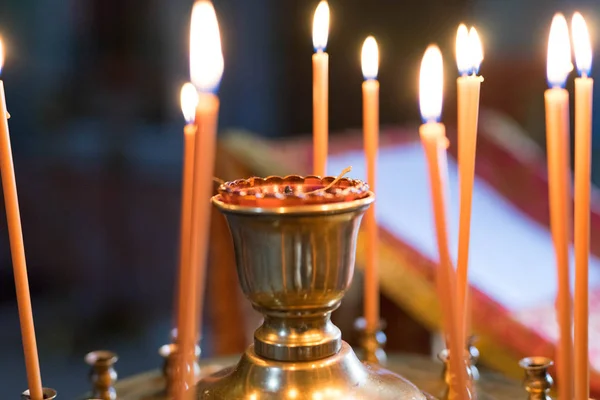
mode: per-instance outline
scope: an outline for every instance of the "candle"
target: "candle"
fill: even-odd
[[[362,85],[363,101],[363,122],[364,142],[367,170],[367,181],[370,186],[371,190],[375,192],[376,184],[376,171],[379,129],[379,84],[377,80],[379,57],[377,41],[370,35],[364,42],[361,55],[361,63],[364,80]],[[365,271],[364,294],[364,309],[367,332],[376,332],[379,327],[379,286],[378,263],[378,232],[374,203],[365,214],[365,222],[367,233],[367,241],[366,245],[367,261]]]
[[[190,34],[190,66],[191,80],[199,93],[195,114],[196,133],[195,137],[192,194],[192,211],[189,254],[190,272],[186,292],[188,297],[183,309],[182,325],[178,342],[180,353],[179,371],[185,371],[177,386],[177,399],[194,398],[194,390],[185,390],[194,387],[195,379],[193,365],[196,332],[201,332],[201,315],[204,287],[206,258],[208,251],[208,238],[210,223],[210,198],[212,194],[218,112],[219,108],[219,100],[215,93],[219,85],[223,71],[223,59],[218,22],[212,3],[206,0],[199,0],[193,5]]]
[[[581,76],[575,79],[575,177],[574,236],[575,258],[575,289],[574,312],[574,375],[575,379],[574,390],[576,400],[587,400],[589,396],[588,314],[588,267],[590,224],[590,181],[592,106],[593,79],[589,78],[592,61],[592,54],[589,33],[584,19],[579,13],[575,13],[572,19],[572,36],[577,67]]]
[[[446,211],[446,197],[447,174],[446,153],[447,141],[444,124],[437,122],[441,116],[443,92],[443,62],[441,52],[437,46],[430,46],[425,53],[421,64],[420,81],[420,105],[421,113],[424,123],[419,130],[428,165],[436,235],[439,255],[438,284],[445,333],[448,339],[450,355],[449,362],[450,373],[456,378],[450,382],[451,398],[466,399],[470,398],[467,386],[464,344],[460,340],[460,330],[456,300],[456,278],[450,255],[447,232]]]
[[[16,291],[20,324],[27,376],[31,400],[42,400],[43,396],[41,378],[30,295],[19,207],[9,131],[8,124],[8,116],[3,81],[0,80],[0,168],[5,204]],[[0,71],[4,63],[4,46],[0,40]]]
[[[190,249],[191,241],[190,236],[192,212],[192,199],[195,137],[196,127],[194,123],[195,115],[195,111],[198,101],[198,97],[196,89],[191,83],[187,83],[182,86],[180,98],[182,111],[186,122],[184,129],[184,142],[183,165],[182,188],[181,216],[180,227],[179,281],[178,290],[178,299],[177,326],[182,330],[185,323],[185,313],[180,311],[184,308],[189,295],[186,291],[188,287],[191,266],[190,263]],[[170,387],[174,388],[176,386],[171,384]]]
[[[569,95],[563,87],[572,68],[568,26],[563,14],[556,14],[553,19],[549,37],[547,68],[547,77],[550,88],[545,93],[546,125],[551,232],[554,244],[557,268],[558,290],[556,302],[559,339],[557,357],[558,381],[558,397],[562,399],[572,399],[573,371],[571,328],[572,330],[568,247],[569,243],[569,201],[570,197],[569,168]]]
[[[325,50],[328,38],[329,22],[330,13],[327,1],[324,0],[319,3],[314,14],[313,25],[313,45],[316,53],[312,56],[313,72],[313,174],[323,177],[326,173],[326,168],[328,149],[328,89],[329,57]]]
[[[471,311],[469,305],[468,269],[473,183],[474,179],[480,88],[483,78],[477,75],[483,56],[483,52],[480,40],[476,30],[472,28],[468,32],[465,25],[461,24],[458,28],[456,42],[456,54],[458,69],[461,76],[457,79],[458,141],[459,202],[459,228],[457,274],[458,308],[461,321],[461,341],[466,344],[466,337],[469,333],[470,329]]]

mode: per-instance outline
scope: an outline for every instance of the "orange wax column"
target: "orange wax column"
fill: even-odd
[[[313,174],[325,177],[328,151],[328,98],[329,56],[325,51],[327,44],[329,27],[330,11],[327,1],[322,0],[318,5],[314,15],[313,24],[313,45],[316,53],[312,56],[313,72]]]
[[[205,0],[199,0],[194,5],[192,12],[190,36],[190,68],[191,80],[199,93],[198,100],[195,111],[195,133],[191,215],[189,255],[189,280],[185,286],[185,297],[179,311],[181,315],[178,340],[179,362],[178,370],[184,372],[179,374],[176,386],[176,400],[195,399],[195,378],[193,365],[195,354],[195,342],[198,334],[201,330],[201,316],[208,249],[208,237],[210,225],[210,200],[212,193],[219,100],[216,94],[223,71],[223,59],[218,21],[212,2]]]
[[[572,19],[572,36],[576,62],[581,77],[575,79],[575,175],[574,236],[575,258],[575,289],[574,312],[574,400],[589,400],[589,354],[588,321],[589,317],[588,304],[589,299],[588,284],[590,219],[591,144],[593,89],[593,79],[589,77],[592,63],[592,53],[589,34],[585,20],[580,13],[575,13]]]
[[[568,26],[563,14],[557,14],[553,19],[549,37],[547,68],[547,77],[550,88],[545,93],[546,126],[551,230],[554,244],[556,258],[558,291],[556,302],[559,337],[557,359],[558,397],[562,399],[571,399],[573,394],[573,363],[570,279],[569,274],[569,238],[570,186],[569,177],[570,173],[569,160],[569,94],[563,87],[572,68]]]
[[[420,81],[420,104],[421,114],[425,123],[420,127],[419,131],[428,165],[433,210],[439,257],[438,276],[439,300],[442,310],[445,334],[448,338],[449,349],[450,353],[449,364],[450,373],[455,376],[450,385],[450,398],[465,399],[470,398],[467,382],[464,345],[461,341],[460,334],[460,324],[456,301],[456,280],[454,268],[452,264],[448,240],[446,205],[447,200],[445,197],[447,182],[446,148],[447,142],[444,125],[438,122],[441,116],[441,112],[443,93],[443,62],[441,52],[437,46],[430,46],[425,53],[421,64]]]
[[[363,103],[363,125],[364,143],[367,171],[367,181],[372,191],[376,192],[377,161],[379,134],[379,83],[377,79],[379,56],[377,42],[371,35],[365,40],[362,48],[361,63],[364,80],[362,85]],[[367,237],[366,246],[367,260],[365,268],[364,295],[364,312],[367,332],[376,332],[379,327],[379,295],[378,250],[378,232],[375,209],[375,203],[366,211],[365,222]]]
[[[5,205],[13,268],[19,316],[27,377],[31,400],[43,400],[43,395],[40,370],[29,286],[18,198],[8,123],[8,116],[3,81],[0,80],[0,168]],[[4,46],[0,40],[0,71],[4,62]]]
[[[466,337],[470,332],[471,311],[469,298],[468,271],[473,186],[474,180],[476,148],[480,92],[480,88],[483,78],[477,75],[483,56],[482,45],[476,30],[472,27],[468,32],[466,25],[462,24],[458,27],[456,42],[456,54],[458,70],[461,75],[457,80],[457,100],[458,156],[459,190],[460,197],[459,208],[459,228],[457,274],[458,308],[461,321],[461,341],[466,344]]]

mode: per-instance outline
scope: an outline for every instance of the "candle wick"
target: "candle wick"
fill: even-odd
[[[345,168],[333,181],[326,186],[322,188],[314,190],[309,192],[305,192],[305,194],[311,194],[316,193],[320,191],[326,191],[330,189],[332,187],[348,173],[353,169],[350,165],[349,167]]]

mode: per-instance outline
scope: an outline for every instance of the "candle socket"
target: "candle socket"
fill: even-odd
[[[177,366],[177,343],[172,343],[170,344],[165,344],[159,348],[159,355],[163,358],[162,373],[165,380],[165,393],[172,393],[172,385],[174,381],[175,373]],[[199,379],[201,371],[199,363],[198,363],[201,352],[200,345],[195,345],[195,356],[193,368],[196,379]]]
[[[385,365],[387,361],[387,355],[384,349],[387,339],[384,331],[386,324],[384,320],[380,320],[376,330],[367,330],[366,318],[361,317],[356,319],[354,326],[359,335],[359,345],[360,347],[359,358],[363,361],[376,364]]]
[[[89,373],[89,377],[92,384],[92,397],[104,400],[113,400],[117,399],[117,395],[116,390],[113,385],[116,383],[118,375],[113,365],[118,361],[118,356],[112,352],[104,350],[89,352],[85,357],[85,362],[92,367]]]
[[[553,380],[548,370],[554,363],[551,359],[544,357],[529,357],[519,360],[519,366],[525,370],[525,376],[523,382],[523,386],[528,393],[528,400],[551,400],[549,393],[553,384]]]
[[[57,397],[57,393],[54,389],[48,388],[42,388],[42,391],[44,400],[51,400],[56,398]],[[24,391],[21,395],[21,400],[31,400],[29,389]]]
[[[449,349],[444,349],[438,354],[438,358],[443,364],[443,371],[442,376],[444,384],[440,399],[445,400],[458,400],[457,397],[453,396],[450,389],[452,381],[458,377],[452,375],[449,367],[450,353]],[[475,385],[472,373],[471,362],[471,354],[469,350],[465,350],[464,355],[465,361],[464,365],[467,372],[467,382],[469,395],[468,399],[475,399],[476,397]]]

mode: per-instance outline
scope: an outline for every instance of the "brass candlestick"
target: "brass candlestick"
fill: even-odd
[[[118,361],[118,356],[112,352],[104,350],[89,352],[85,357],[85,362],[92,367],[89,374],[90,379],[92,383],[92,397],[104,400],[113,400],[117,399],[117,394],[113,385],[116,383],[118,375],[113,365]]]
[[[467,341],[467,351],[469,355],[469,363],[471,372],[472,380],[476,382],[480,379],[480,374],[477,365],[479,358],[480,354],[478,349],[475,345],[477,338],[475,335],[470,335]]]
[[[238,275],[243,291],[254,307],[264,315],[264,323],[254,334],[254,344],[249,347],[236,366],[228,368],[201,380],[197,386],[197,399],[314,399],[425,400],[424,395],[413,385],[402,377],[375,365],[361,363],[349,345],[341,340],[341,332],[330,320],[331,312],[337,308],[351,282],[354,266],[357,235],[361,217],[374,199],[374,195],[366,190],[363,183],[344,178],[329,190],[318,192],[334,178],[271,177],[265,179],[255,178],[222,185],[221,194],[214,197],[212,201],[225,216],[233,238]]]
[[[44,399],[45,400],[52,400],[56,398],[57,397],[57,393],[54,389],[48,388],[42,388],[42,392]],[[24,391],[21,395],[21,399],[24,400],[30,400],[30,393],[29,389]]]
[[[442,393],[440,398],[444,400],[453,400],[452,394],[450,390],[452,380],[457,378],[451,374],[449,366],[450,354],[449,349],[443,349],[438,355],[439,360],[444,364],[443,373],[443,380],[444,384]],[[469,399],[476,399],[476,393],[475,386],[469,359],[470,361],[470,353],[467,351],[465,351],[464,356],[465,360],[464,364],[467,372],[467,382],[469,386],[469,392],[470,394]]]
[[[387,338],[384,332],[385,326],[385,321],[381,320],[376,330],[367,330],[366,325],[366,321],[364,317],[360,317],[355,322],[354,327],[359,335],[359,345],[361,349],[359,356],[361,360],[382,365],[385,365],[387,361],[387,355],[384,349],[387,339]]]
[[[171,386],[174,381],[175,369],[177,366],[177,344],[174,343],[164,345],[159,348],[159,355],[163,358],[162,373],[165,380],[165,393],[171,393]],[[199,345],[195,345],[194,374],[196,378],[200,377],[201,370],[198,362],[201,350]]]
[[[525,370],[525,375],[523,385],[528,393],[528,400],[551,400],[549,393],[553,384],[553,380],[548,370],[554,363],[551,359],[544,357],[528,357],[520,360],[519,363],[520,367]]]

